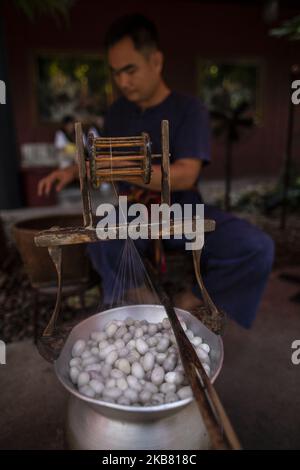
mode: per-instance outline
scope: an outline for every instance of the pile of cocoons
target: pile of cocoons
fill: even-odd
[[[88,340],[78,339],[72,347],[72,357],[69,363],[69,374],[72,382],[84,396],[115,404],[127,406],[157,406],[182,400],[192,396],[192,391],[185,376],[175,338],[169,321],[167,317],[158,323],[151,323],[145,320],[137,320],[129,317],[124,320],[111,320],[102,331],[93,331]],[[194,348],[208,376],[210,376],[210,347],[202,339],[187,328],[185,322],[180,321],[184,330]]]

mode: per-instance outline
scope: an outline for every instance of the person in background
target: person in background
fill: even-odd
[[[104,124],[105,120],[103,115],[99,115],[94,118],[92,123],[88,130],[87,136],[87,138],[89,133],[93,133],[95,137],[101,137],[104,133]]]
[[[74,117],[70,115],[66,115],[62,121],[61,128],[56,131],[54,139],[54,146],[58,154],[59,168],[63,169],[74,165],[76,157],[75,132],[75,121]]]

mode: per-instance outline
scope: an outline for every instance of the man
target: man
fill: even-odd
[[[168,119],[170,124],[170,148],[171,158],[170,173],[172,193],[172,202],[197,204],[202,202],[201,197],[195,189],[202,169],[210,160],[208,114],[203,105],[196,99],[171,91],[162,77],[163,55],[159,47],[157,32],[153,23],[141,15],[132,15],[120,19],[112,25],[106,36],[106,47],[110,68],[116,84],[123,96],[116,101],[108,111],[105,134],[109,136],[127,136],[138,135],[144,131],[149,133],[152,143],[152,153],[160,153],[160,124],[162,119]],[[205,285],[216,305],[224,310],[242,326],[250,327],[255,317],[259,302],[273,263],[273,243],[271,239],[254,226],[209,206],[205,206],[205,217],[215,219],[217,226],[216,231],[206,236],[201,265]],[[118,267],[119,260],[118,253],[124,244],[122,240],[91,244],[88,250],[94,266],[102,277],[104,299],[108,304],[112,299],[112,288]],[[40,182],[39,191],[48,193],[54,182],[58,191],[76,177],[77,168],[73,167],[62,171],[58,170]],[[176,300],[175,305],[188,309],[194,308],[199,302],[200,292],[196,285],[192,290]],[[159,165],[154,165],[150,185],[137,184],[157,193],[160,189],[161,172]],[[138,240],[136,244],[140,252],[145,252],[149,244],[148,240]],[[171,246],[184,246],[184,240],[170,240],[165,242]],[[133,186],[122,182],[122,192],[130,193]]]

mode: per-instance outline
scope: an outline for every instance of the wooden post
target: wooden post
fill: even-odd
[[[88,181],[84,154],[83,141],[83,135],[81,123],[77,122],[75,125],[76,143],[77,153],[77,157],[79,172],[79,176],[83,207],[83,211],[84,227],[93,227],[93,222],[91,204],[90,195],[88,187]]]
[[[162,136],[162,160],[161,169],[162,173],[161,186],[161,202],[170,205],[170,172],[169,149],[169,122],[163,119],[161,128]]]

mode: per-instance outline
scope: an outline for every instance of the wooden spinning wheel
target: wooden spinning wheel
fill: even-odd
[[[98,188],[101,181],[115,181],[136,178],[140,177],[145,184],[149,184],[151,177],[151,143],[148,133],[142,133],[142,136],[130,137],[95,138],[93,134],[89,134],[88,139],[88,159],[90,163],[90,180],[93,187]],[[162,155],[155,155],[156,158]]]

